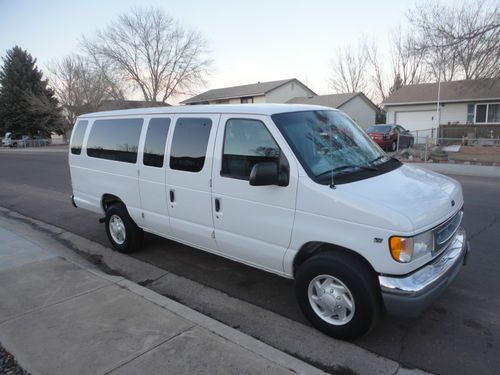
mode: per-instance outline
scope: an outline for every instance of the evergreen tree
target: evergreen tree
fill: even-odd
[[[26,51],[17,46],[7,51],[3,61],[3,65],[0,70],[0,135],[8,131],[18,134],[36,136],[34,135],[49,136],[52,131],[57,131],[63,127],[63,122],[54,93],[48,86],[48,81],[44,80],[42,72],[36,67],[36,60]]]

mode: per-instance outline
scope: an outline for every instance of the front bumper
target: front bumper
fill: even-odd
[[[389,314],[410,317],[416,317],[440,295],[455,278],[462,265],[465,265],[470,249],[469,243],[466,239],[466,232],[460,227],[455,234],[453,239],[447,248],[435,259],[423,267],[412,273],[401,277],[395,276],[386,276],[380,275],[379,280],[382,296],[386,310]]]

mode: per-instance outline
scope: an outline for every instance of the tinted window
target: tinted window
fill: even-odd
[[[262,122],[256,120],[238,119],[230,119],[226,124],[221,174],[223,176],[245,179],[249,179],[250,173],[254,165],[261,162],[274,162],[278,163],[280,151],[278,146],[265,126]]]
[[[73,154],[80,155],[83,142],[83,140],[86,130],[88,122],[87,120],[80,120],[75,126],[73,130],[73,135],[71,145],[71,153]]]
[[[212,123],[211,119],[201,118],[180,118],[177,122],[175,128],[172,143],[170,161],[170,168],[173,169],[194,172],[198,172],[202,170],[204,164],[208,141]]]
[[[170,118],[152,118],[149,122],[144,149],[143,164],[148,166],[159,167],[163,167],[166,140],[170,123]]]
[[[87,155],[93,157],[130,163],[136,163],[138,146],[143,120],[138,118],[132,119],[116,119],[96,120],[92,126],[87,144]]]

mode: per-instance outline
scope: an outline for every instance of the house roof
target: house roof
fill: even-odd
[[[318,105],[330,107],[335,108],[339,108],[354,98],[358,96],[360,97],[376,111],[378,110],[377,106],[370,100],[361,92],[357,92],[353,93],[346,93],[326,95],[322,95],[305,97],[301,97],[293,98],[286,103],[295,104],[305,104]]]
[[[500,79],[482,79],[478,80],[468,80],[441,82],[440,98],[440,102],[460,102],[476,100],[488,100],[500,98]],[[427,83],[423,84],[406,85],[396,91],[384,101],[383,106],[400,105],[419,104],[436,103],[438,94],[438,83]]]
[[[273,90],[290,82],[294,81],[306,88],[313,94],[315,95],[313,91],[296,79],[292,78],[283,80],[264,82],[260,82],[253,84],[251,84],[215,89],[210,90],[183,101],[180,104],[186,104],[207,102],[215,100],[221,100],[242,97],[264,95]]]

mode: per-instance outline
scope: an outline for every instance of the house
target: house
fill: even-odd
[[[252,103],[285,103],[292,98],[302,96],[316,95],[312,90],[298,80],[294,78],[283,80],[257,83],[210,90],[183,101],[179,104],[195,105],[193,104],[229,104]]]
[[[299,104],[308,104],[325,106],[338,109],[343,111],[365,130],[371,125],[375,124],[376,119],[376,115],[379,109],[376,105],[361,92],[355,93],[347,93],[327,95],[322,95],[292,98],[286,103]]]
[[[496,138],[500,136],[500,79],[483,79],[479,80],[467,80],[444,82],[440,83],[439,103],[438,107],[438,93],[439,87],[438,83],[428,83],[403,86],[392,94],[382,103],[387,113],[387,123],[392,125],[396,123],[412,131],[430,129],[438,129],[438,135],[442,138],[460,138],[465,135],[471,138],[487,138],[492,137]]]

